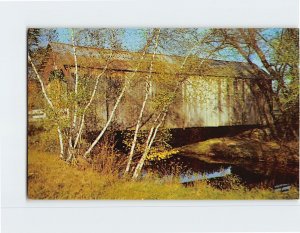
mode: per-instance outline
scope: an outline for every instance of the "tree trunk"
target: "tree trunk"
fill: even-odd
[[[78,68],[76,50],[74,36],[74,31],[72,28],[71,32],[71,36],[72,42],[73,52],[75,67],[75,84],[74,88],[75,96],[74,109],[73,120],[74,121],[70,122],[70,126],[68,144],[68,155],[67,162],[71,161],[75,156],[74,153],[74,147],[72,143],[74,134],[75,134],[77,122],[78,102],[77,104],[78,85],[79,79],[78,72]]]
[[[155,128],[155,131],[153,126],[149,133],[147,140],[145,149],[143,154],[135,169],[132,179],[137,179],[140,174],[145,161],[150,151],[155,138],[159,128],[162,124],[166,116],[167,112],[164,112],[162,117],[161,119]],[[159,115],[158,118],[159,120]]]
[[[78,143],[79,139],[81,136],[83,130],[85,119],[85,115],[87,110],[88,110],[94,99],[96,92],[97,91],[100,78],[103,76],[106,71],[111,60],[113,52],[112,54],[112,51],[105,66],[102,72],[96,77],[96,81],[94,86],[93,91],[88,103],[87,104],[84,109],[82,115],[79,129],[76,136],[74,144],[74,148],[76,148]]]
[[[123,88],[117,100],[111,113],[109,118],[104,127],[101,131],[97,137],[88,149],[84,154],[84,158],[87,158],[91,151],[99,141],[102,137],[106,131],[112,120],[114,116],[116,110],[125,92],[127,85],[125,79],[125,83]]]
[[[31,58],[28,53],[28,60],[31,64],[39,82],[42,90],[42,93],[47,102],[51,109],[51,110],[55,111],[54,106],[52,102],[48,96],[42,79],[41,78],[34,64],[31,59]],[[65,159],[64,148],[63,140],[63,136],[60,128],[59,123],[56,118],[56,122],[58,135],[60,147],[60,158]]]
[[[58,137],[59,137],[60,151],[60,157],[61,159],[65,159],[64,156],[64,149],[63,138],[61,130],[59,126],[60,125],[57,125]]]
[[[126,174],[129,172],[131,163],[132,163],[132,159],[134,154],[135,147],[137,142],[138,133],[140,128],[142,119],[145,106],[148,99],[149,93],[147,89],[146,92],[145,97],[144,99],[137,122],[134,134],[134,136],[131,147],[127,164],[125,171],[125,175]]]
[[[83,158],[87,158],[91,151],[99,141],[102,137],[110,124],[114,116],[116,110],[125,92],[126,87],[129,86],[131,79],[134,77],[144,58],[148,47],[149,47],[149,40],[148,40],[146,45],[145,45],[141,59],[135,70],[134,70],[132,75],[129,77],[125,76],[125,82],[124,86],[118,98],[106,123],[104,127],[99,134],[92,144],[84,154]],[[129,83],[127,84],[126,83],[127,81]]]
[[[138,133],[141,127],[142,119],[145,107],[148,100],[149,95],[152,83],[151,82],[152,73],[153,69],[153,63],[156,53],[158,45],[158,42],[160,30],[159,28],[157,32],[155,44],[154,51],[150,65],[149,74],[147,77],[145,87],[145,95],[137,122],[135,130],[134,137],[132,142],[131,149],[129,155],[128,160],[125,171],[125,175],[129,172],[132,161],[133,156],[137,141]]]

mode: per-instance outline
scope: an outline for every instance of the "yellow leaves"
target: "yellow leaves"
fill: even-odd
[[[155,151],[151,153],[147,156],[147,160],[150,161],[160,160],[169,158],[173,155],[178,153],[179,151],[175,149],[170,149],[172,150],[162,151]]]
[[[66,84],[61,81],[57,79],[55,79],[50,82],[49,83],[47,87],[47,92],[55,107],[56,108],[65,108],[67,104],[66,101],[67,88]]]

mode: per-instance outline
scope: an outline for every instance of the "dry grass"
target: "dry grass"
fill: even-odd
[[[156,200],[160,199],[167,200],[192,200],[215,199],[229,200],[256,199],[299,199],[298,190],[294,187],[287,193],[280,193],[267,189],[255,189],[249,190],[239,185],[234,185],[232,189],[224,190],[216,189],[204,182],[198,182],[192,187],[185,187],[174,180],[163,182],[152,177],[134,182],[123,179],[119,179],[114,175],[100,173],[86,166],[83,169],[79,166],[69,165],[60,160],[56,154],[46,153],[35,150],[30,150],[28,161],[28,198],[33,199],[119,199],[136,200],[149,199]]]
[[[277,141],[261,141],[245,138],[231,137],[233,138],[215,138],[191,144],[178,148],[179,153],[205,161],[210,162],[220,162],[229,161],[234,164],[243,163],[250,161],[265,161],[272,162],[276,161],[282,164],[287,164],[287,163],[296,165],[298,168],[299,161],[298,142],[286,142],[283,146]]]
[[[44,153],[37,151],[29,151],[28,162],[28,197],[31,199],[97,199],[103,188],[106,183],[102,177],[91,169],[84,168],[86,169],[81,170],[60,160],[57,155],[49,153]]]
[[[123,173],[122,168],[124,168],[125,167],[127,162],[126,157],[121,154],[115,150],[115,145],[111,142],[113,142],[113,140],[109,140],[109,138],[105,138],[103,141],[94,151],[90,161],[93,169],[95,170],[103,176],[117,176],[121,173]]]

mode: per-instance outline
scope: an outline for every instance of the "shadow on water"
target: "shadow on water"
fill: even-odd
[[[215,183],[222,182],[222,178],[231,174],[237,176],[242,184],[249,188],[259,187],[270,188],[274,188],[274,186],[282,184],[291,184],[299,187],[299,182],[298,169],[292,169],[288,166],[284,167],[278,166],[277,164],[257,163],[248,163],[243,166],[226,163],[210,163],[198,160],[198,159],[188,157],[180,155],[176,155],[171,158],[154,162],[150,162],[145,166],[145,170],[156,171],[163,177],[171,176],[175,174],[183,184],[188,185],[197,180],[201,180],[205,179],[209,180],[212,184],[216,181]]]
[[[180,179],[182,183],[193,183],[193,180],[209,179],[212,184],[213,180],[222,181],[222,177],[231,174],[237,176],[244,185],[249,188],[258,187],[272,187],[283,184],[291,184],[299,187],[299,170],[298,166],[281,165],[276,163],[267,162],[247,161],[246,163],[237,165],[226,161],[220,163],[208,162],[202,161],[198,159],[192,158],[182,155],[175,155],[168,159],[152,162],[148,162],[144,167],[144,172],[153,171],[159,173],[161,177],[176,176]],[[171,129],[172,139],[170,146],[177,147],[213,138],[222,137],[232,137],[246,130],[252,129],[261,127],[255,125],[248,125],[250,126],[211,127],[176,129]],[[124,138],[124,131],[116,131],[114,137],[115,145],[118,150],[126,154],[129,152],[128,149],[123,142]],[[86,139],[89,141],[96,137],[98,132],[89,132]]]

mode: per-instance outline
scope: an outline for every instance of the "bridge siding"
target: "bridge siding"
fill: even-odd
[[[170,128],[210,127],[244,125],[258,125],[262,123],[259,116],[259,109],[267,108],[264,99],[260,96],[257,101],[253,95],[250,88],[255,80],[247,79],[238,79],[230,77],[213,77],[191,76],[186,83],[182,85],[176,100],[170,108],[169,114],[166,120],[165,127]],[[144,96],[144,79],[141,77],[141,81],[137,82],[125,96],[116,112],[115,120],[116,124],[119,129],[124,129],[135,125]],[[104,77],[99,88],[91,111],[96,112],[97,118],[87,118],[86,122],[94,128],[98,128],[104,125],[112,109],[117,96],[107,82],[111,79],[115,79],[116,77]],[[154,82],[152,89],[152,97],[159,91]],[[151,111],[147,105],[144,120],[148,117]],[[120,81],[120,77],[125,77],[120,75],[116,78]],[[106,102],[106,94],[107,96],[110,100]],[[146,123],[145,128],[150,128]]]
[[[253,100],[252,94],[248,86],[250,84],[250,80],[235,80],[231,78],[209,77],[211,78],[194,77],[190,77],[190,84],[186,84],[183,91],[186,95],[186,99],[183,100],[182,104],[184,109],[185,109],[183,114],[185,121],[184,127],[196,127],[217,126],[240,125],[246,125],[259,124],[257,116],[258,112],[252,107],[256,104]]]
[[[170,108],[169,114],[166,120],[165,127],[170,128],[208,127],[243,125],[256,125],[261,124],[257,104],[250,90],[251,80],[247,80],[221,77],[208,77],[192,76],[186,84],[182,85],[181,89],[174,103]],[[134,126],[140,110],[144,95],[144,82],[135,85],[131,91],[127,92],[116,113],[115,121],[120,129],[125,129],[130,126]],[[97,109],[98,117],[103,119],[99,121],[104,123],[107,113],[103,96],[99,98],[94,106]],[[148,104],[144,116],[145,121],[151,112]],[[151,91],[153,96],[158,90],[154,84]],[[108,109],[110,113],[114,103],[114,98],[113,97]],[[263,100],[259,105],[264,106]],[[144,128],[148,128],[147,123]],[[98,126],[104,125],[102,123]]]
[[[250,87],[255,80],[247,79],[239,79],[232,77],[215,77],[189,76],[189,83],[184,84],[181,89],[178,97],[175,102],[170,108],[170,113],[166,120],[165,127],[172,128],[207,127],[245,125],[256,125],[261,123],[259,110],[267,107],[265,101],[261,96],[256,99],[252,94]],[[143,81],[142,81],[127,93],[116,113],[115,121],[120,129],[124,129],[135,124],[140,108],[144,94]],[[111,96],[113,92],[106,83],[108,78],[106,77],[102,81],[101,87],[93,104],[93,111],[97,114],[97,119],[90,119],[94,127],[99,127],[104,125],[114,104],[115,96]],[[46,77],[54,69],[53,60],[50,59],[44,70],[43,76]],[[74,68],[70,68],[65,75],[71,77]],[[125,72],[115,73],[115,77],[120,76],[117,78],[124,77]],[[59,62],[54,66],[64,70],[64,67]],[[105,93],[109,95],[111,101],[105,101]],[[145,120],[149,115],[150,111],[146,109]],[[152,92],[157,92],[155,85],[154,86]]]

